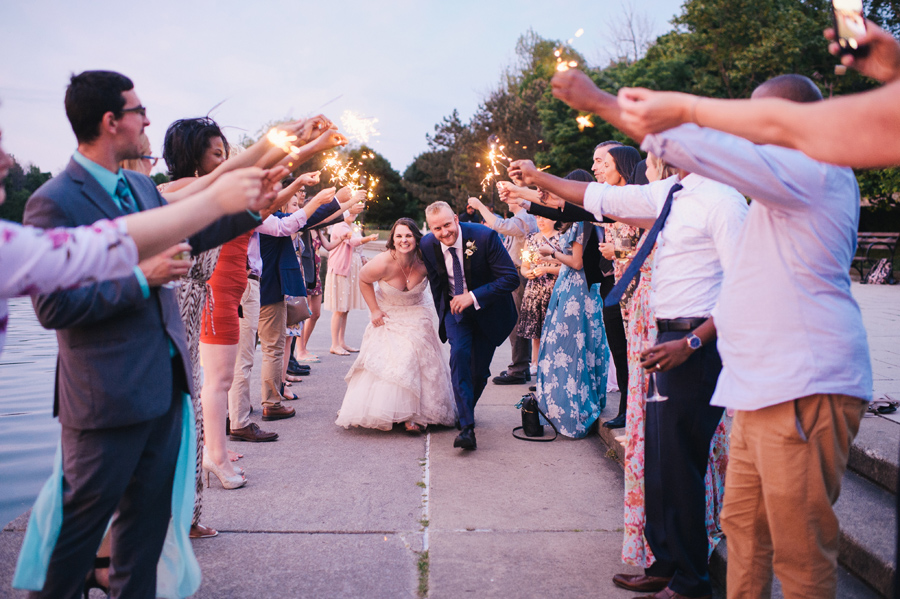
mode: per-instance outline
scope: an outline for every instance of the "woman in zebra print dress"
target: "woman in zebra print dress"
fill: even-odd
[[[215,299],[210,292],[208,281],[216,266],[221,246],[192,257],[192,265],[187,275],[180,281],[179,296],[180,314],[185,327],[192,369],[193,401],[197,434],[196,486],[194,510],[190,535],[194,538],[205,538],[218,535],[217,530],[199,524],[202,508],[202,463],[204,443],[203,413],[200,398],[202,382],[199,352],[199,343],[203,310],[212,310]],[[211,171],[228,156],[228,143],[218,126],[211,119],[186,119],[174,122],[166,132],[163,156],[173,181],[188,180]],[[159,186],[160,193],[171,184],[163,184]],[[212,140],[223,142],[221,146]]]

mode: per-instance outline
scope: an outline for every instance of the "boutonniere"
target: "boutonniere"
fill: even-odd
[[[477,251],[477,247],[474,241],[475,240],[471,240],[466,243],[465,256],[470,257]]]

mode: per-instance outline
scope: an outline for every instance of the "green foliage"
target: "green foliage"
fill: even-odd
[[[347,160],[356,161],[360,168],[370,177],[376,177],[380,180],[374,190],[374,197],[367,205],[366,211],[362,215],[362,220],[368,225],[383,228],[388,228],[398,219],[402,217],[409,217],[419,222],[423,222],[423,213],[402,183],[400,174],[393,168],[388,160],[367,146],[363,146],[358,149],[350,151],[347,155]],[[374,156],[374,158],[362,158],[365,156]]]
[[[154,174],[150,177],[157,186],[164,183],[169,182],[170,179],[168,175],[162,172]]]
[[[35,165],[29,163],[27,171],[16,161],[15,157],[11,155],[13,162],[9,170],[9,174],[4,182],[4,186],[6,193],[6,200],[0,207],[0,218],[11,221],[21,223],[24,212],[26,202],[33,192],[51,178],[51,173],[43,172]]]
[[[760,83],[784,73],[800,73],[814,80],[826,97],[871,89],[877,83],[851,71],[842,77],[834,74],[835,58],[829,54],[821,31],[831,25],[830,0],[686,0],[670,31],[657,38],[640,59],[616,61],[600,68],[584,68],[599,87],[614,94],[623,86],[637,86],[725,98],[747,98]],[[558,176],[577,168],[590,168],[593,148],[602,141],[613,139],[634,145],[630,140],[595,116],[592,126],[579,131],[575,118],[580,115],[552,96],[549,83],[555,71],[558,41],[545,39],[529,29],[519,40],[516,47],[517,63],[503,74],[497,88],[489,94],[468,123],[463,123],[456,111],[435,126],[435,134],[427,136],[429,150],[417,157],[404,175],[404,184],[421,206],[441,198],[460,211],[471,194],[493,198],[492,188],[483,193],[480,182],[486,173],[487,137],[497,134],[511,158],[529,158]],[[900,196],[900,175],[896,169],[858,173],[862,195],[878,206],[896,205]],[[897,36],[900,32],[900,0],[865,0],[867,15]],[[563,58],[585,65],[584,58],[565,48]]]

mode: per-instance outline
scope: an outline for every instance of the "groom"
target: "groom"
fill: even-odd
[[[495,349],[507,339],[517,321],[517,314],[512,295],[519,285],[518,272],[497,233],[482,225],[462,223],[447,203],[439,201],[426,207],[426,221],[431,232],[422,239],[421,248],[439,320],[439,334],[442,341],[449,340],[451,348],[450,360],[452,383],[459,416],[460,433],[454,441],[454,447],[473,450],[477,447],[474,431],[474,408],[484,389],[490,374],[489,370]]]

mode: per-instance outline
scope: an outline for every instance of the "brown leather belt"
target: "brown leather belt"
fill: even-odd
[[[677,319],[658,319],[657,322],[658,332],[685,332],[692,331],[706,321],[708,318],[679,318]]]
[[[260,277],[257,275],[251,273],[247,275],[248,279],[254,280],[256,281],[260,281]]]

